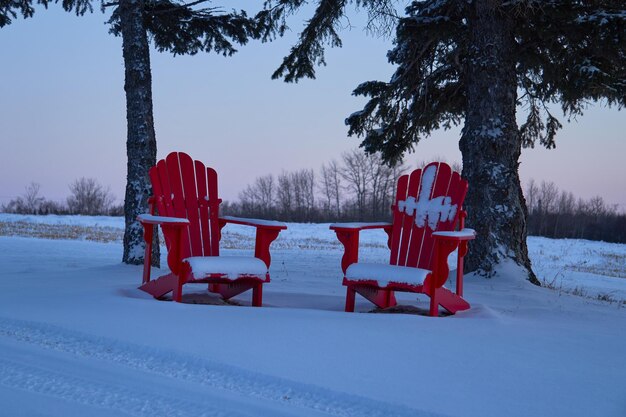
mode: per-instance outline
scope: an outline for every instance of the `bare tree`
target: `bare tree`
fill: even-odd
[[[73,214],[92,215],[107,215],[114,201],[114,198],[109,189],[102,186],[95,179],[82,177],[73,182],[69,187],[71,194],[67,199],[68,210]]]
[[[282,172],[278,177],[278,182],[277,195],[276,199],[281,216],[288,220],[291,220],[291,216],[293,205],[294,192],[292,183],[290,175],[286,172]]]
[[[537,210],[539,189],[534,179],[530,179],[528,183],[525,195],[527,203],[528,208],[528,212],[531,214]]]
[[[380,153],[368,155],[357,149],[343,154],[342,158],[344,165],[341,171],[341,177],[345,182],[347,191],[354,197],[354,203],[356,210],[356,215],[359,220],[384,218],[388,215],[390,206],[393,198],[397,179],[407,170],[400,160],[395,166],[391,167],[383,163]]]
[[[299,171],[288,173],[283,171],[278,177],[278,186],[276,194],[276,203],[281,216],[287,220],[309,221],[313,220],[315,209],[315,178],[313,170],[304,169]]]
[[[256,198],[256,194],[254,189],[251,185],[247,185],[245,189],[239,193],[239,203],[241,207],[242,212],[247,213],[252,216],[258,215],[258,202]]]
[[[572,192],[562,191],[559,197],[557,205],[559,213],[566,214],[573,214],[575,210],[576,205],[576,201],[575,197]]]
[[[45,201],[43,197],[39,195],[40,189],[40,184],[32,182],[27,186],[25,188],[25,193],[21,196],[19,196],[2,207],[2,211],[7,212],[21,214],[38,214]]]
[[[558,193],[558,188],[554,182],[550,182],[542,181],[539,191],[539,202],[540,210],[547,212],[551,212],[555,211],[557,203]]]
[[[374,219],[384,218],[389,215],[389,209],[392,203],[398,178],[406,172],[406,168],[401,161],[391,167],[384,163],[380,154],[373,154],[369,156],[369,163],[368,168],[370,172],[371,183],[370,199],[369,203],[371,211],[370,216]]]
[[[255,181],[254,186],[256,194],[256,197],[261,208],[262,215],[266,216],[270,215],[273,210],[275,193],[275,183],[273,175],[269,174],[258,178]]]
[[[553,236],[559,236],[559,227],[563,221],[563,217],[567,216],[572,214],[575,206],[575,200],[574,195],[570,192],[562,191],[559,195],[557,201],[555,205],[556,209],[554,213],[554,219],[553,221],[554,225],[553,232]]]
[[[626,242],[626,213],[619,213],[616,206],[607,204],[602,197],[597,196],[588,200],[576,199],[572,192],[560,191],[554,183],[544,181],[539,188],[532,180],[527,189],[527,198],[530,210],[527,223],[531,234],[555,238],[573,238],[599,240],[622,243]]]
[[[37,213],[44,201],[43,197],[39,195],[40,189],[40,184],[34,182],[30,182],[32,183],[26,187],[26,191],[24,195],[24,203],[27,210],[31,213]]]
[[[353,150],[342,154],[342,158],[344,165],[341,171],[341,177],[345,180],[347,189],[352,193],[355,199],[355,203],[358,220],[364,220],[366,212],[367,193],[371,182],[371,173],[368,166],[369,165],[368,156],[364,153],[358,150]]]
[[[315,180],[314,171],[312,170],[303,169],[302,170],[291,173],[291,181],[293,185],[295,205],[295,215],[300,218],[306,221],[311,221],[313,216],[315,205]]]
[[[340,168],[336,160],[333,160],[327,164],[324,164],[321,169],[321,175],[320,188],[325,201],[323,209],[326,216],[329,217],[334,214],[338,219],[341,214],[341,181]]]
[[[603,198],[599,196],[595,196],[588,201],[587,206],[588,213],[592,216],[596,218],[607,214],[611,211],[605,202]]]

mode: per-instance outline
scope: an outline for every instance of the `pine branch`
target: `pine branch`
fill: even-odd
[[[336,47],[341,47],[342,43],[338,33],[342,19],[348,19],[346,12],[346,6],[353,3],[358,7],[366,9],[368,13],[368,22],[366,29],[373,33],[377,32],[387,34],[393,30],[398,22],[398,18],[394,5],[396,0],[318,0],[316,9],[311,19],[307,21],[305,29],[300,33],[298,41],[271,77],[275,79],[283,77],[285,82],[296,82],[302,78],[315,78],[315,66],[326,65],[325,56],[325,46]],[[283,0],[278,2],[279,9],[287,7],[297,8],[304,2],[301,0]],[[283,33],[287,26],[284,22],[285,14],[283,14],[279,33]],[[279,14],[286,12],[282,11],[277,13],[273,16],[275,20]],[[265,3],[271,5],[271,0]]]
[[[208,2],[211,0],[198,0],[193,2],[185,4],[176,4],[172,7],[152,11],[151,14],[155,15],[158,14],[165,14],[177,11],[181,9],[181,8],[186,9],[192,10],[191,8],[196,5]],[[219,8],[207,8],[202,10],[202,12],[207,12],[211,13],[216,12],[220,10]]]
[[[47,8],[49,1],[47,0],[37,0],[35,3],[28,0],[0,0],[0,28],[1,28],[12,23],[12,19],[16,19],[18,15],[22,15],[23,18],[31,18],[34,14],[34,9],[33,4],[38,4]]]
[[[146,25],[153,38],[157,51],[168,51],[174,54],[194,54],[201,51],[218,53],[228,56],[236,52],[234,44],[244,45],[251,39],[260,38],[260,31],[257,21],[253,18],[249,18],[244,11],[233,11],[227,14],[216,14],[217,8],[206,8],[195,10],[190,7],[205,2],[205,0],[197,1],[184,5],[179,5],[167,0],[152,5],[146,12]]]
[[[313,16],[308,22],[306,27],[300,35],[300,40],[291,50],[288,56],[284,58],[283,62],[272,75],[273,80],[284,76],[286,82],[295,82],[304,77],[315,79],[315,65],[325,65],[324,49],[323,45],[327,43],[332,47],[340,47],[342,44],[335,27],[344,14],[346,0],[320,0]]]

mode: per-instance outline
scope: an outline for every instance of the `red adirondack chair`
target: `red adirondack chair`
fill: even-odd
[[[336,233],[345,250],[341,263],[344,274],[343,285],[347,287],[345,311],[352,312],[355,306],[355,293],[359,294],[381,308],[396,306],[395,291],[427,294],[430,298],[430,316],[437,316],[439,304],[451,313],[471,308],[463,298],[463,258],[468,248],[468,241],[475,238],[474,230],[464,228],[466,213],[461,207],[469,184],[445,163],[434,162],[421,169],[416,169],[409,175],[402,175],[398,181],[392,223],[338,223],[330,226]],[[389,236],[388,243],[391,253],[389,264],[358,263],[359,231],[364,230],[382,228]],[[444,286],[449,274],[447,258],[458,247],[458,257],[455,294]]]
[[[144,227],[144,238],[146,243],[143,282],[139,288],[159,299],[169,292],[173,292],[173,301],[181,302],[182,286],[186,283],[208,283],[209,291],[219,293],[225,300],[251,289],[253,290],[252,306],[262,306],[262,285],[270,281],[269,270],[271,260],[269,246],[287,226],[280,222],[217,216],[221,201],[218,197],[216,172],[199,161],[193,161],[189,155],[181,152],[173,152],[149,170],[154,195],[149,200],[150,214],[140,215],[138,219]],[[255,256],[221,256],[219,250],[222,228],[228,223],[256,226]],[[150,281],[151,249],[155,225],[161,225],[168,252],[167,260],[171,273]],[[159,215],[155,216],[155,208]]]

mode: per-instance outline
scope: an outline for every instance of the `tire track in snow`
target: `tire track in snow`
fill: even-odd
[[[122,412],[130,416],[139,417],[152,417],[157,416],[180,417],[243,417],[248,415],[216,408],[203,404],[197,404],[187,401],[159,395],[153,392],[143,392],[134,388],[130,392],[127,386],[115,386],[111,384],[93,382],[82,378],[78,378],[51,371],[12,362],[0,358],[0,385],[46,395],[76,403]]]
[[[405,406],[378,401],[355,395],[336,392],[325,388],[283,379],[249,371],[185,354],[160,350],[78,332],[55,326],[39,323],[4,318],[0,318],[0,336],[23,343],[82,357],[111,362],[125,367],[194,383],[257,399],[274,401],[286,406],[301,407],[339,417],[445,417],[442,415],[409,408]],[[4,362],[3,367],[19,376],[19,370],[13,365]],[[39,381],[36,373],[25,371],[34,380]],[[94,386],[95,392],[104,391],[103,387]],[[113,390],[118,396],[124,393]],[[221,414],[214,413],[210,416],[220,416]],[[71,387],[72,383],[68,381],[67,386]],[[137,415],[155,415],[149,413]],[[1,381],[7,380],[3,376]]]

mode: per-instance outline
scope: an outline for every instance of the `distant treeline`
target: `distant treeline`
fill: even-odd
[[[383,164],[379,155],[366,156],[363,152],[356,150],[342,154],[340,161],[334,160],[322,166],[318,172],[307,169],[259,177],[241,192],[237,201],[222,203],[221,214],[296,222],[383,221],[389,221],[391,216],[390,207],[393,201],[397,178],[411,169],[402,163],[392,168]],[[528,235],[556,238],[571,238],[626,243],[626,213],[618,211],[617,206],[608,204],[599,196],[586,200],[577,198],[570,192],[560,191],[554,183],[542,181],[540,185],[531,179],[525,190],[528,213]],[[27,186],[24,195],[16,198],[0,208],[4,212],[24,214],[48,214],[123,215],[123,206],[114,204],[114,199],[108,188],[103,187],[94,179],[81,178],[69,185],[70,195],[64,203],[50,201],[40,195],[40,186],[34,182]],[[453,169],[460,172],[461,166],[457,163],[452,163]],[[417,166],[424,167],[423,161]]]
[[[69,185],[70,195],[65,202],[58,202],[47,199],[40,194],[40,185],[34,182],[27,186],[23,195],[15,198],[8,203],[0,207],[1,211],[7,213],[43,215],[50,214],[108,215],[115,216],[124,216],[123,205],[115,205],[115,199],[109,189],[102,186],[93,178],[80,178]]]
[[[225,214],[300,222],[374,221],[389,220],[391,207],[397,180],[408,168],[402,164],[391,167],[384,165],[378,154],[368,156],[359,149],[343,153],[339,161],[335,160],[323,165],[317,173],[311,169],[305,169],[293,172],[284,172],[275,177],[271,174],[257,178],[240,193],[238,201],[222,204],[222,210]]]
[[[391,216],[390,207],[394,198],[396,179],[410,169],[402,164],[393,168],[383,165],[378,155],[367,156],[357,150],[343,154],[340,160],[323,165],[317,174],[312,170],[303,170],[259,177],[239,194],[239,201],[222,204],[223,214],[298,222],[375,221],[389,221]],[[617,206],[607,204],[600,196],[588,200],[578,199],[570,192],[560,191],[554,183],[544,181],[539,185],[532,179],[525,190],[529,216],[527,226],[530,235],[558,238],[574,238],[626,243],[626,213],[618,211]],[[454,171],[462,171],[459,163],[452,163]],[[423,161],[417,167],[424,167]]]
[[[626,213],[618,211],[617,206],[607,204],[602,197],[597,196],[588,200],[578,199],[570,192],[562,191],[552,182],[543,182],[539,185],[532,179],[527,186],[525,192],[529,215],[527,225],[529,235],[542,236],[553,238],[568,238],[598,240],[609,242],[626,243]]]
[[[237,202],[223,203],[222,210],[225,214],[298,222],[377,221],[390,221],[390,208],[394,195],[397,178],[410,169],[403,164],[392,168],[383,165],[378,155],[367,156],[357,150],[343,154],[339,162],[333,161],[322,166],[317,175],[313,170],[302,170],[294,172],[284,172],[277,177],[269,175],[258,178],[241,192]],[[609,205],[599,196],[588,200],[578,199],[570,192],[560,191],[554,183],[544,181],[539,185],[532,179],[526,188],[525,193],[529,213],[527,226],[530,235],[558,238],[574,238],[626,243],[626,213],[619,212],[616,206]],[[455,162],[452,167],[456,171],[461,171],[461,165]],[[423,161],[417,167],[424,167]]]

